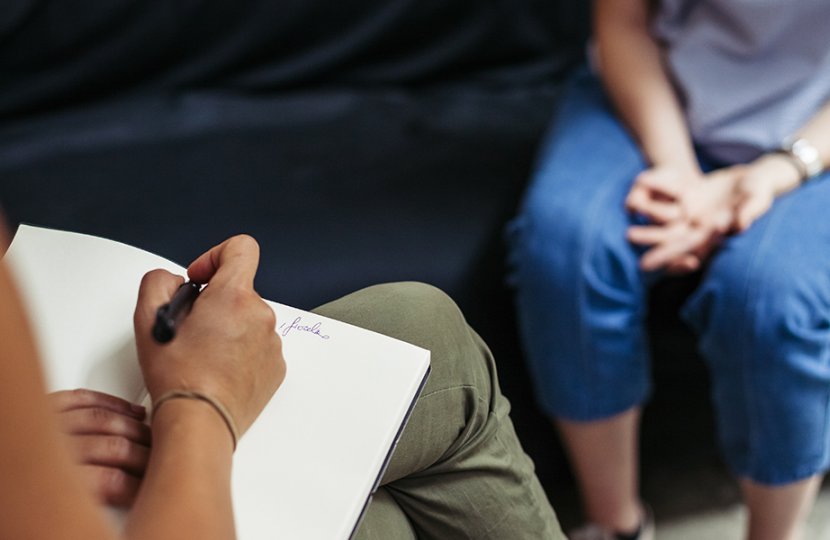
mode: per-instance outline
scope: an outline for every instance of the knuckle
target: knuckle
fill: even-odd
[[[241,307],[245,307],[255,295],[251,289],[240,283],[227,284],[225,291],[229,300]]]
[[[110,427],[112,422],[111,414],[108,410],[98,407],[90,408],[87,413],[91,424],[98,429],[102,429]]]
[[[283,351],[283,344],[282,340],[278,334],[274,332],[271,345],[274,351],[276,351],[276,358],[279,365],[285,366],[285,363]]]
[[[261,323],[267,326],[274,327],[276,323],[276,316],[270,306],[254,291],[243,286],[233,287],[228,290],[228,300],[231,304],[232,309],[237,310],[248,318],[256,323]]]
[[[79,388],[68,391],[66,394],[71,404],[76,405],[87,403],[91,400],[93,396],[92,392],[86,389],[82,388]]]
[[[125,471],[117,468],[104,468],[100,470],[99,477],[99,489],[108,497],[110,497],[121,494],[127,483],[127,475]]]
[[[165,275],[165,271],[161,269],[155,269],[149,271],[143,275],[140,283],[140,287],[143,288],[159,280]]]
[[[226,300],[229,305],[229,309],[239,314],[249,314],[256,308],[252,304],[256,298],[256,295],[251,290],[240,285],[229,287],[226,293],[227,295]]]
[[[277,318],[276,320],[276,315],[272,308],[265,303],[266,302],[260,300],[259,305],[259,312],[261,313],[260,317],[264,326],[265,326],[267,330],[273,331],[276,326]]]
[[[228,247],[232,247],[239,250],[259,252],[259,244],[253,237],[247,234],[240,234],[229,238]]]
[[[114,459],[121,460],[125,459],[128,457],[130,449],[129,441],[122,437],[108,437],[106,444],[106,450],[109,456]]]
[[[284,356],[282,352],[282,343],[278,340],[277,346],[279,353],[276,357],[275,365],[277,370],[279,383],[283,381],[287,373],[287,365]]]

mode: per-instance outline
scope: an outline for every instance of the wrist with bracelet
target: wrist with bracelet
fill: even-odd
[[[172,390],[162,394],[159,398],[154,401],[152,408],[151,422],[159,409],[164,403],[174,399],[187,399],[201,401],[211,406],[220,416],[228,429],[232,439],[234,451],[235,450],[239,439],[239,432],[233,419],[226,407],[218,400],[208,395],[201,392],[189,390]]]
[[[801,185],[825,172],[825,167],[822,161],[820,153],[817,148],[804,138],[791,138],[786,140],[780,148],[776,149],[773,153],[786,157],[798,171]]]

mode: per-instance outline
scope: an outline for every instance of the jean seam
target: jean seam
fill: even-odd
[[[830,422],[827,421],[830,414],[830,388],[825,388],[825,404],[823,414],[821,439],[823,447],[817,465],[813,468],[820,471],[827,468],[828,464],[828,431],[830,431]],[[825,171],[822,175],[814,179],[814,183],[806,188],[808,189],[812,188],[816,185],[815,181],[827,182],[830,181],[830,172]],[[827,345],[825,345],[825,350],[827,349]]]
[[[598,192],[586,214],[586,218],[590,217],[590,223],[596,223],[600,210],[608,206],[602,203],[608,198],[617,186],[617,182],[621,181],[622,173],[629,168],[627,163],[618,167],[614,172],[620,171],[620,174],[608,174],[608,180],[601,184],[601,188]],[[580,317],[580,333],[581,365],[584,376],[592,381],[596,380],[596,358],[593,358],[593,363],[589,362],[588,353],[592,349],[588,344],[590,337],[587,323],[584,317]],[[591,235],[598,234],[599,229],[587,226],[580,244],[579,271],[581,276],[594,253],[595,244],[590,241]],[[586,311],[583,309],[587,301],[587,280],[581,278],[578,294],[580,312]],[[584,417],[587,407],[587,395],[583,391],[580,407]]]
[[[740,360],[743,371],[744,394],[747,401],[747,414],[749,422],[749,457],[747,461],[747,473],[752,470],[757,476],[758,466],[758,449],[762,446],[759,431],[761,424],[756,395],[752,381],[755,375],[756,369],[750,369],[749,363],[753,361],[748,355],[750,332],[745,332],[741,337],[741,346],[739,350]],[[762,252],[766,251],[770,237],[767,232],[774,221],[779,220],[781,213],[771,212],[768,219],[760,225],[764,227],[762,239],[755,246],[754,252],[749,260],[746,276],[744,303],[745,312],[757,312],[760,299],[757,294],[760,283],[756,278],[753,282],[752,277],[758,273],[754,270],[758,267]],[[757,328],[753,327],[752,334],[757,334]]]

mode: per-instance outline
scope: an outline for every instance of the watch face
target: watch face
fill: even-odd
[[[809,179],[821,173],[825,169],[818,149],[805,139],[800,138],[785,144],[784,149],[803,166],[803,179]]]

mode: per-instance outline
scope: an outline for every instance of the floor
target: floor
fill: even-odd
[[[735,504],[723,509],[676,519],[662,521],[658,523],[657,532],[657,539],[664,540],[727,539],[740,539],[744,528],[744,513],[740,505]],[[807,525],[803,540],[822,540],[830,538],[830,492],[824,491],[820,497]]]
[[[658,540],[742,539],[745,528],[745,513],[732,480],[721,471],[699,470],[685,478],[675,478],[665,482],[654,481],[644,489],[649,494],[657,516],[661,516],[657,523],[657,536]],[[830,539],[830,486],[824,487],[810,516],[803,540],[817,540]]]
[[[718,462],[692,468],[678,467],[661,467],[650,470],[643,480],[643,495],[654,510],[657,524],[656,540],[741,540],[743,536],[745,515],[735,483]],[[830,540],[830,479],[821,491],[809,519],[803,540]],[[580,506],[572,489],[551,498],[566,532],[581,523]]]

